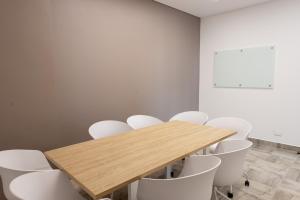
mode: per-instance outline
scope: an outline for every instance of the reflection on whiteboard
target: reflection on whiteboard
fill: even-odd
[[[215,52],[214,61],[214,87],[223,87],[246,88],[264,88],[273,89],[273,81],[275,61],[275,46],[265,46],[267,47],[250,48],[231,50],[221,51]]]

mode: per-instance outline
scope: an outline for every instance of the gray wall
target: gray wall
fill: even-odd
[[[200,19],[148,0],[0,0],[0,80],[0,150],[16,148],[29,148],[46,150],[90,139],[86,130],[95,121],[108,119],[125,120],[130,114],[149,114],[165,119],[180,111],[198,109],[198,91],[199,41]]]
[[[197,109],[198,105],[198,87],[199,39],[200,19],[148,0],[0,0],[0,89],[1,93],[0,104],[0,149],[23,148],[32,148],[44,150],[78,142],[89,139],[87,128],[95,121],[108,119],[125,120],[130,114],[148,114],[167,119],[177,112],[186,110]]]

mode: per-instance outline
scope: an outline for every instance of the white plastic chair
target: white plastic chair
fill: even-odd
[[[216,172],[221,162],[219,158],[212,156],[192,156],[186,160],[186,164],[179,178],[167,179],[155,179],[145,178],[140,181],[138,187],[138,200],[200,200],[210,200],[212,194],[213,180]]]
[[[245,158],[249,150],[253,143],[247,140],[229,140],[220,142],[215,151],[216,153],[212,155],[219,157],[222,161],[222,162],[215,176],[214,184],[216,187],[214,188],[215,196],[216,200],[218,200],[218,194],[225,198],[229,200],[233,197],[232,189],[232,185],[237,182],[239,182],[243,174],[243,166]],[[230,190],[227,195],[227,196],[218,190],[217,187],[221,187],[223,186],[230,186]]]
[[[221,128],[233,130],[237,132],[236,134],[224,140],[246,140],[252,130],[252,126],[249,122],[245,120],[240,118],[230,117],[222,117],[220,118],[216,118],[207,122],[206,124],[207,126],[211,126],[217,128]],[[213,154],[218,144],[217,142],[216,144],[212,145],[209,147],[209,151]]]
[[[202,125],[206,123],[208,119],[208,115],[205,113],[197,111],[189,111],[185,112],[179,113],[172,117],[169,121],[174,121],[176,120],[181,121],[185,121],[197,124]]]
[[[127,118],[127,123],[134,129],[138,129],[143,128],[154,125],[161,124],[163,123],[163,121],[157,118],[151,116],[145,115],[134,115]]]
[[[94,124],[89,127],[89,133],[93,139],[97,139],[115,135],[119,134],[132,130],[132,129],[129,125],[124,122],[111,120],[105,120],[107,121],[102,121],[94,123]]]
[[[29,173],[18,177],[13,180],[10,185],[10,190],[17,200],[85,200],[73,187],[67,176],[59,170],[50,170],[52,171],[37,172]]]
[[[14,200],[14,196],[11,193],[9,189],[9,185],[12,180],[17,177],[24,174],[31,172],[49,170],[53,170],[47,161],[47,160],[42,152],[35,150],[7,150],[5,151],[1,151],[0,154],[0,173],[2,180],[4,193],[7,199],[12,200]]]

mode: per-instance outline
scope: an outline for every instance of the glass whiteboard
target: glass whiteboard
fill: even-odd
[[[265,46],[267,47],[248,48],[242,49],[221,51],[215,52],[214,61],[214,86],[217,87],[246,88],[262,88],[273,89],[273,83],[275,60],[275,46]]]

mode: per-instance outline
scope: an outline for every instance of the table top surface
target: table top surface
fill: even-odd
[[[57,149],[45,152],[46,157],[57,167],[65,172],[81,186],[83,190],[89,194],[94,199],[100,198],[111,193],[115,190],[127,185],[152,173],[163,168],[177,160],[179,160],[208,146],[235,134],[235,131],[193,124],[188,122],[175,121],[165,123],[145,128],[132,131],[114,136],[96,140],[89,141]]]

